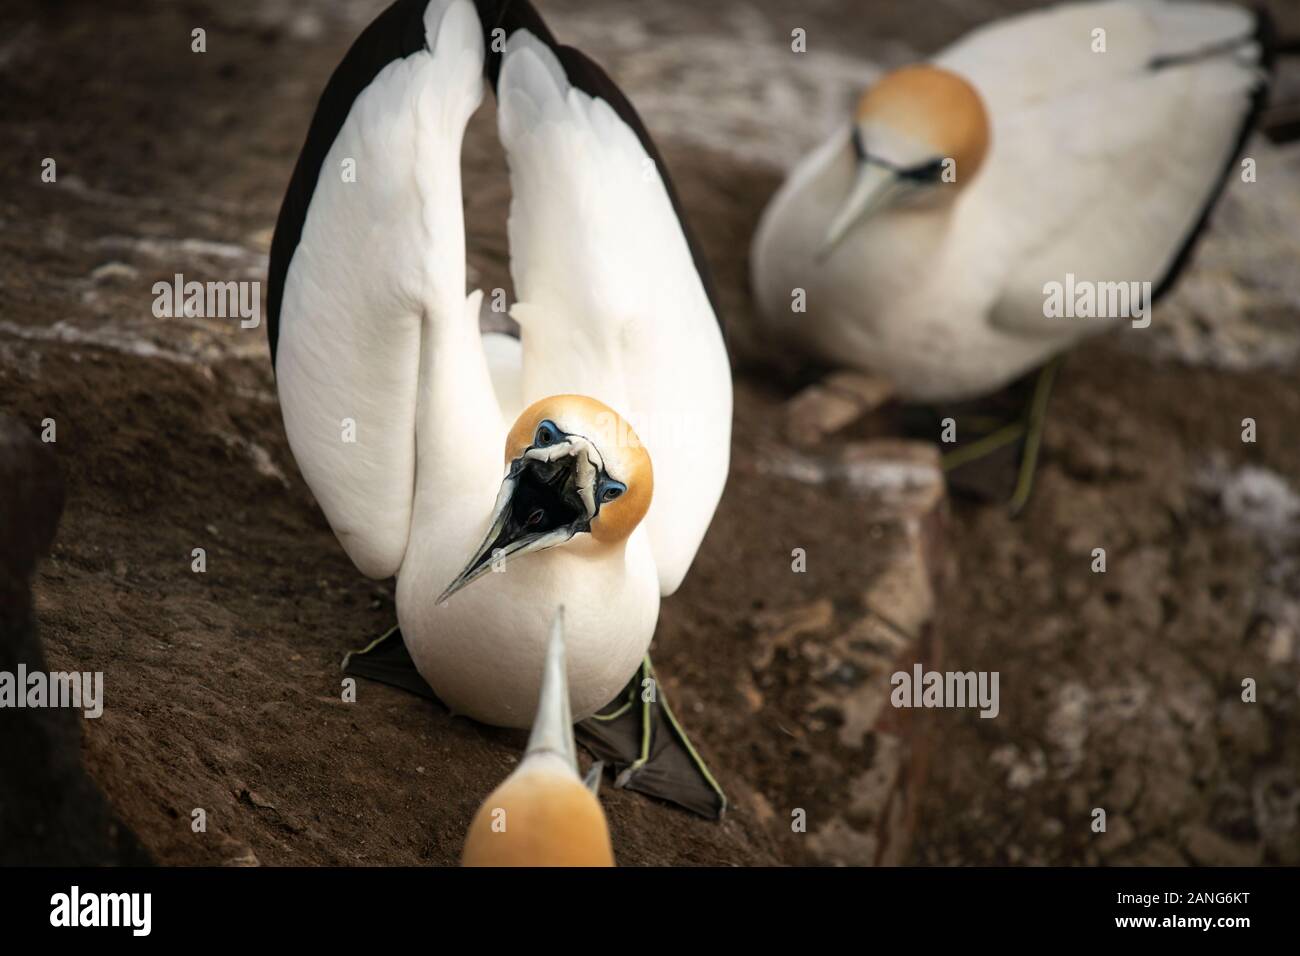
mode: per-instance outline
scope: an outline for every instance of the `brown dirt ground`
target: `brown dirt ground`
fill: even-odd
[[[358,578],[297,475],[284,439],[262,334],[192,327],[155,331],[149,287],[172,263],[90,279],[96,267],[133,255],[105,237],[201,237],[263,249],[316,94],[356,29],[329,20],[319,41],[297,45],[243,4],[9,3],[2,15],[0,149],[0,324],[0,408],[32,426],[54,417],[68,497],[62,529],[35,588],[50,667],[105,670],[109,707],[85,732],[85,762],[117,812],[161,863],[452,864],[476,805],[516,761],[522,735],[478,726],[395,690],[364,684],[358,706],[339,701],[341,655],[393,623],[392,587]],[[1002,672],[1002,719],[983,722],[967,711],[923,715],[934,749],[912,863],[1300,862],[1300,749],[1296,654],[1278,658],[1279,625],[1262,609],[1270,592],[1295,593],[1295,580],[1276,580],[1285,558],[1225,518],[1222,497],[1195,476],[1212,463],[1259,466],[1300,481],[1299,400],[1292,369],[1234,373],[1159,364],[1101,340],[1070,357],[1055,397],[1037,498],[1019,522],[990,505],[960,504],[950,534],[956,578],[941,610],[949,663]],[[835,751],[834,728],[810,721],[799,655],[779,654],[770,673],[753,673],[754,614],[823,598],[851,606],[889,543],[849,499],[764,473],[758,459],[779,439],[782,405],[799,384],[747,366],[739,371],[733,474],[709,537],[682,591],[665,604],[654,651],[667,690],[737,805],[719,826],[610,787],[602,793],[623,864],[766,864],[810,861],[806,843],[785,824],[792,806],[817,814],[844,801],[847,783],[816,755]],[[776,176],[700,150],[672,148],[666,157],[703,238],[730,319],[742,326],[749,311],[743,250]],[[480,284],[503,277],[503,186],[489,186],[500,160],[480,136],[470,141],[466,192]],[[974,14],[924,24],[899,5],[882,5],[875,32],[926,47],[970,26]],[[95,328],[148,327],[170,360],[33,331]],[[204,71],[196,71],[186,38],[202,22],[211,36]],[[1261,703],[1255,710],[1235,704],[1242,675],[1259,678]],[[38,183],[43,156],[58,157],[60,180],[91,192]],[[1099,839],[1087,829],[1092,806],[1111,812],[1110,833]],[[1239,422],[1248,414],[1261,422],[1259,443],[1242,445]],[[790,575],[790,548],[810,549],[809,574]],[[189,812],[206,807],[210,832],[191,834]],[[1108,573],[1090,573],[1090,550],[1107,547]],[[207,548],[207,574],[190,572],[192,548]],[[751,715],[741,689],[754,683],[763,701]]]

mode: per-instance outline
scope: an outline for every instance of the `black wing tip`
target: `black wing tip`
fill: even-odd
[[[1275,71],[1278,52],[1278,31],[1276,19],[1268,8],[1263,6],[1249,8],[1255,19],[1255,30],[1251,38],[1260,45],[1260,67],[1266,75],[1266,83],[1270,83]]]
[[[331,74],[318,99],[279,211],[270,249],[267,284],[267,331],[273,370],[277,352],[280,308],[289,265],[300,241],[306,215],[325,157],[338,135],[355,100],[387,64],[428,46],[424,26],[424,14],[430,0],[395,0],[362,30]]]
[[[1270,98],[1277,54],[1277,40],[1276,23],[1271,13],[1263,7],[1255,7],[1247,10],[1255,16],[1255,28],[1251,35],[1239,42],[1255,42],[1259,47],[1259,66],[1260,74],[1243,121],[1238,138],[1217,185],[1211,194],[1202,212],[1164,276],[1157,282],[1152,295],[1153,304],[1169,293],[1190,263],[1199,241],[1208,227],[1212,215],[1252,134],[1256,129]]]
[[[477,0],[479,13],[485,40],[485,75],[490,82],[495,95],[504,53],[493,41],[495,31],[502,30],[506,38],[518,30],[527,30],[553,50],[558,48],[559,44],[539,13],[528,0]]]
[[[427,48],[423,16],[430,0],[395,0],[362,31],[331,75],[319,99],[281,205],[270,249],[267,284],[267,331],[273,370],[277,353],[280,309],[289,266],[299,243],[306,216],[325,159],[358,96],[388,63]],[[605,100],[632,129],[658,169],[685,238],[700,280],[720,327],[722,319],[712,278],[697,240],[684,215],[683,207],[660,153],[640,117],[620,89],[599,65],[576,49],[559,44],[530,0],[474,0],[484,37],[484,74],[496,92],[502,57],[501,44],[494,42],[500,29],[506,36],[525,28],[555,52],[571,84],[591,96]]]
[[[687,244],[707,298],[721,329],[725,330],[716,289],[699,242],[684,213],[684,207],[662,156],[646,126],[630,101],[604,69],[579,49],[559,43],[529,0],[479,0],[486,41],[490,39],[494,29],[503,28],[506,37],[521,29],[527,30],[543,42],[553,51],[572,86],[591,96],[605,101],[632,130],[657,168]],[[503,54],[487,41],[485,71],[496,93]],[[491,26],[484,10],[492,10]]]
[[[1156,71],[1189,65],[1237,51],[1246,44],[1253,43],[1259,47],[1259,65],[1262,85],[1268,85],[1271,80],[1278,50],[1276,23],[1270,11],[1262,6],[1240,7],[1245,12],[1254,17],[1254,29],[1248,34],[1217,42],[1210,46],[1153,58],[1146,65],[1147,70]]]

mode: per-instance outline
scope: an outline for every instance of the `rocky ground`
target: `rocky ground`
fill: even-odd
[[[796,16],[775,1],[710,5],[542,2],[555,33],[599,59],[633,99],[660,144],[713,265],[738,354],[734,470],[718,516],[684,589],[665,604],[654,651],[666,688],[736,805],[722,825],[607,787],[604,794],[621,863],[1300,863],[1300,450],[1295,366],[1300,350],[1300,150],[1255,139],[1261,183],[1233,185],[1185,283],[1151,331],[1094,341],[1070,356],[1053,402],[1037,496],[1018,521],[997,505],[943,500],[931,447],[890,441],[890,416],[874,416],[813,447],[793,447],[784,424],[809,374],[775,374],[750,341],[745,251],[759,212],[787,166],[844,110],[856,85],[1024,2],[933,2],[933,16],[917,16],[915,2],[815,3]],[[339,699],[340,656],[393,622],[392,586],[358,579],[311,500],[284,442],[263,333],[226,320],[154,317],[152,283],[172,277],[261,280],[278,203],[323,80],[380,2],[82,3],[17,0],[0,12],[0,408],[37,434],[51,418],[67,495],[62,526],[34,586],[49,666],[106,672],[104,717],[83,723],[83,761],[117,815],[162,863],[454,863],[470,814],[517,758],[521,735],[477,726],[400,692],[366,684],[356,705]],[[473,284],[506,286],[505,183],[487,109],[467,141],[465,186]],[[893,711],[881,693],[894,664],[915,658],[950,669],[1000,671],[1001,713]],[[789,52],[794,27],[808,31],[809,53]],[[194,28],[207,30],[207,53],[190,52]],[[1241,442],[1244,417],[1257,420],[1258,441]],[[1105,834],[1090,829],[1094,807],[1108,811]],[[806,550],[807,573],[791,573],[793,549]],[[191,831],[193,809],[207,810],[207,833]],[[1243,678],[1257,682],[1257,703],[1241,701]],[[57,161],[57,181],[41,182],[44,158]],[[197,547],[206,549],[206,573],[190,569]],[[1092,571],[1096,547],[1106,548],[1106,573]],[[807,833],[790,827],[795,811],[807,811]]]

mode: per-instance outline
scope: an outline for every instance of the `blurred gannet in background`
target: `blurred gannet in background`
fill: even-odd
[[[959,401],[987,394],[1042,365],[1084,337],[1114,327],[1125,318],[1048,318],[1048,288],[1113,283],[1150,283],[1146,305],[1166,291],[1184,266],[1262,106],[1268,78],[1264,18],[1238,6],[1156,0],[1073,3],[1013,17],[979,29],[924,64],[886,74],[858,100],[855,117],[795,168],[763,213],[751,253],[752,284],[765,331],[817,358],[883,375],[901,399],[922,402]],[[1030,411],[1016,510],[1027,499],[1054,363],[1041,374]],[[1022,436],[1024,424],[991,435],[986,450]],[[790,308],[795,288],[806,291],[806,315]]]
[[[729,467],[731,373],[708,283],[658,154],[631,106],[604,73],[580,52],[557,44],[527,1],[398,0],[365,30],[337,69],[321,98],[276,225],[269,275],[269,333],[286,433],[298,465],[336,535],[360,571],[374,579],[395,575],[400,633],[419,673],[452,710],[495,725],[527,727],[535,711],[552,615],[564,604],[573,710],[581,720],[611,701],[641,667],[656,626],[660,598],[677,590],[712,518]],[[498,96],[498,129],[512,175],[509,233],[519,338],[479,332],[481,290],[468,292],[459,158],[463,133],[482,98],[486,77]]]
[[[517,768],[486,799],[471,822],[461,858],[465,866],[613,866],[613,855],[607,820],[594,792],[599,780],[599,764],[586,782],[579,776],[567,682],[562,607],[556,615],[546,659],[536,717],[524,757]]]

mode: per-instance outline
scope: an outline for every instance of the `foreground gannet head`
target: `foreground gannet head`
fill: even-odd
[[[465,866],[613,866],[613,855],[607,822],[592,788],[579,778],[566,672],[562,606],[556,614],[545,664],[538,709],[526,753],[518,768],[486,799],[472,820],[461,859]]]
[[[887,73],[860,98],[849,143],[857,168],[854,184],[828,230],[820,256],[827,256],[853,227],[882,210],[899,205],[947,202],[976,174],[985,157],[989,141],[989,122],[981,97],[971,84],[953,72],[931,65],[917,65]]]
[[[519,416],[507,436],[505,455],[507,468],[485,538],[467,564],[438,599],[439,604],[498,564],[566,543],[582,532],[598,542],[612,545],[627,540],[646,514],[653,494],[653,473],[649,456],[630,426],[607,405],[583,395],[556,395],[535,402]]]

